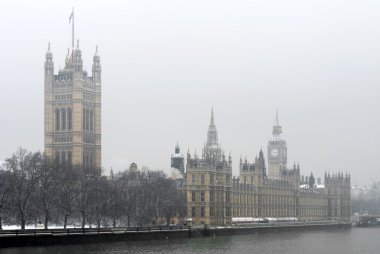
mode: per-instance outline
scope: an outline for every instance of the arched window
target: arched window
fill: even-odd
[[[72,152],[70,151],[68,151],[67,156],[67,161],[69,165],[72,165]]]
[[[72,111],[70,107],[67,112],[68,120],[68,130],[71,130],[72,128]]]
[[[61,153],[61,159],[62,163],[65,163],[66,161],[66,153],[67,152],[63,151]]]
[[[60,154],[57,150],[55,156],[55,158],[56,162],[59,163],[60,161]]]
[[[61,109],[61,117],[62,121],[61,119],[62,125],[62,130],[66,130],[66,111],[65,109]]]
[[[56,109],[55,112],[55,130],[59,131],[58,130],[60,129],[60,113],[59,109]]]
[[[92,109],[90,112],[90,130],[91,132],[95,129],[93,127],[94,125],[94,114]]]

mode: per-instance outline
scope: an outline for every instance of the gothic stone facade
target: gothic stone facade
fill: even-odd
[[[210,224],[221,225],[230,224],[232,217],[232,161],[230,155],[227,161],[225,156],[218,141],[218,136],[214,121],[214,117],[212,112],[210,125],[208,130],[207,141],[203,149],[201,158],[198,158],[196,152],[192,158],[190,153],[187,154],[186,177],[186,190],[188,215],[193,218],[195,224]]]
[[[45,104],[44,108],[45,124],[45,154],[51,158],[63,163],[69,163],[75,165],[81,165],[101,168],[101,73],[100,58],[96,52],[93,58],[92,73],[92,77],[88,76],[87,72],[83,70],[83,63],[78,41],[76,48],[68,51],[65,63],[65,67],[56,74],[54,74],[54,69],[53,56],[50,50],[50,44],[46,55],[45,66],[44,91]]]
[[[350,177],[341,173],[331,176],[326,173],[324,184],[301,184],[300,169],[299,165],[295,165],[290,169],[286,169],[287,157],[286,141],[282,134],[277,114],[271,137],[268,144],[268,151],[269,175],[267,175],[264,156],[262,150],[253,163],[240,159],[239,177],[232,177],[232,161],[231,156],[226,160],[218,142],[213,112],[205,146],[202,153],[202,157],[187,155],[186,188],[188,211],[188,216],[193,218],[195,224],[201,224],[222,225],[231,224],[232,217],[295,217],[302,221],[312,221],[331,220],[350,221]]]

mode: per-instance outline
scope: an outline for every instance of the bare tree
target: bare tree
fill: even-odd
[[[96,223],[98,229],[99,227],[100,229],[101,223],[105,218],[107,214],[107,210],[109,209],[110,184],[106,177],[102,177],[100,175],[96,176],[95,176],[92,182],[92,187],[90,192],[89,205],[91,209],[91,217],[93,217]]]
[[[2,230],[2,219],[4,211],[5,208],[9,207],[11,199],[12,183],[12,177],[11,172],[6,170],[0,169],[0,230]]]
[[[123,216],[124,212],[123,199],[122,200],[121,186],[119,178],[114,176],[112,173],[109,180],[108,198],[107,201],[108,201],[107,208],[108,206],[107,213],[107,217],[110,218],[113,227],[115,228],[118,220]]]
[[[55,202],[57,201],[56,199],[58,192],[60,184],[59,179],[59,174],[58,167],[55,162],[54,165],[48,158],[44,157],[43,164],[39,173],[38,200],[39,210],[42,210],[43,215],[44,219],[44,228],[48,230],[48,225],[51,215],[51,211]]]
[[[58,216],[63,215],[63,228],[67,227],[69,217],[81,221],[83,229],[87,223],[91,226],[93,221],[99,228],[102,223],[106,224],[109,219],[114,227],[125,220],[128,227],[132,225],[145,225],[153,223],[157,224],[159,220],[165,218],[168,225],[172,216],[184,216],[186,209],[185,199],[183,195],[176,187],[175,181],[169,180],[163,172],[150,170],[146,168],[141,171],[134,169],[121,172],[115,176],[111,174],[110,178],[102,177],[99,169],[89,167],[85,168],[63,164],[60,165],[53,163],[39,153],[33,153],[21,148],[6,160],[5,170],[0,170],[0,230],[3,219],[11,221],[16,219],[20,221],[21,228],[25,229],[26,221],[44,220],[45,229],[48,228],[49,221],[53,220],[58,222]],[[10,211],[5,217],[5,210]]]
[[[160,181],[161,190],[160,203],[159,202],[161,216],[165,218],[167,226],[171,225],[170,224],[170,219],[176,216],[181,217],[186,216],[186,202],[184,194],[176,188],[176,182],[173,180],[165,178]]]
[[[31,195],[35,192],[36,186],[38,182],[38,173],[42,167],[43,161],[41,153],[37,152],[37,153],[28,152],[27,150],[21,148],[10,158],[6,159],[6,167],[10,170],[14,177],[14,189],[12,198],[15,206],[17,215],[21,223],[21,229],[25,229],[26,221],[31,214],[32,210],[32,205],[30,201]]]
[[[80,175],[79,176],[79,194],[77,200],[77,207],[79,214],[80,212],[82,223],[82,228],[85,228],[86,222],[87,219],[91,219],[91,217],[87,216],[91,214],[90,213],[92,194],[91,192],[94,191],[94,183],[96,178],[99,174],[99,170],[96,169],[92,167],[87,167],[89,168],[83,168],[79,171]],[[90,227],[91,226],[91,222],[89,222]]]
[[[79,195],[79,169],[70,165],[66,167],[58,167],[58,176],[57,176],[59,184],[58,193],[58,197],[57,201],[59,209],[63,212],[64,218],[64,223],[63,225],[66,230],[68,219],[72,212],[76,201]]]
[[[127,170],[118,175],[118,185],[120,189],[119,190],[121,197],[122,204],[124,212],[127,218],[127,226],[129,227],[131,226],[132,218],[133,216],[134,218],[138,217],[138,213],[137,209],[139,201],[139,197],[143,189],[141,185],[141,176],[140,172],[131,170]]]

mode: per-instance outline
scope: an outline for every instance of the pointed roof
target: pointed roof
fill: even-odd
[[[210,122],[210,126],[215,126],[214,119],[214,113],[213,108],[212,106],[211,117]]]
[[[52,54],[50,48],[50,41],[48,44],[48,49],[46,53],[46,58],[52,58]]]
[[[278,112],[278,108],[276,108],[276,115],[275,119],[274,126],[279,126],[280,124],[279,125]]]
[[[216,128],[214,120],[214,114],[213,107],[212,107],[210,123],[207,134],[207,138],[206,147],[218,146],[218,137]]]

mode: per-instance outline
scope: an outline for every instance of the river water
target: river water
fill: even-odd
[[[44,247],[34,247],[12,248],[0,249],[0,254],[22,254],[20,253],[37,254],[74,254],[78,253],[97,254],[103,253],[114,254],[121,254],[160,253],[171,254],[178,253],[182,254],[193,253],[205,253],[212,254],[216,253],[249,254],[271,254],[275,253],[288,254],[328,254],[332,253],[337,254],[371,254],[380,253],[380,228],[353,228],[349,229],[342,229],[311,231],[295,232],[267,233],[263,234],[224,236],[212,238],[176,239],[169,240],[137,242],[121,242],[80,245],[68,245]]]

